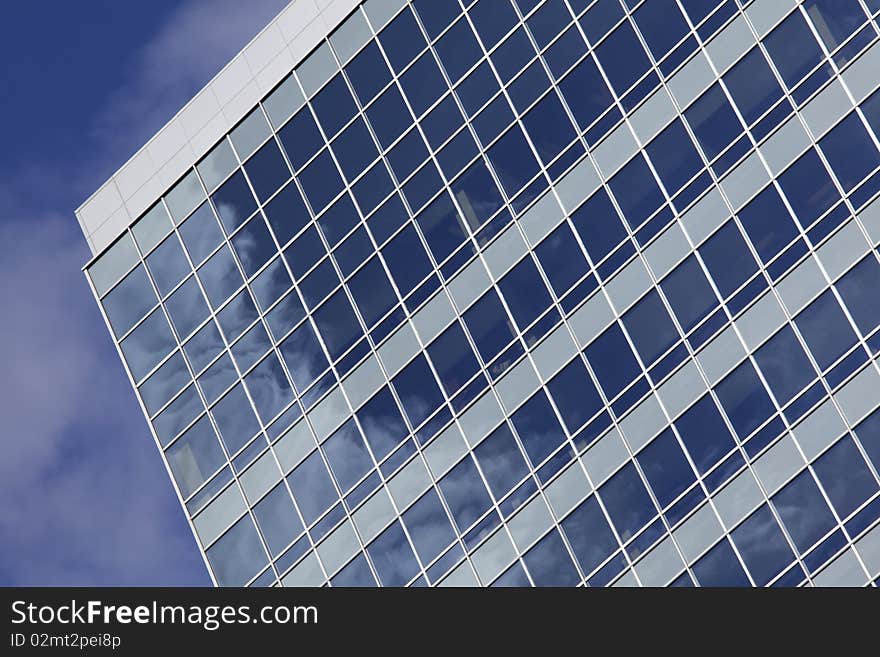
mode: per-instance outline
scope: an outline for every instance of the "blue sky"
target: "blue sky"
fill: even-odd
[[[90,256],[72,211],[153,134],[286,4],[286,0],[139,0],[132,2],[85,0],[81,2],[17,3],[6,9],[0,29],[0,146],[0,359],[0,443],[0,585],[209,585],[207,573],[107,332],[80,270]]]

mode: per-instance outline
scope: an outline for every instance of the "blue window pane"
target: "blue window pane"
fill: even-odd
[[[408,419],[413,427],[417,427],[437,408],[443,403],[443,397],[424,356],[420,354],[398,374],[392,380]]]
[[[808,0],[804,4],[807,12],[829,50],[833,50],[851,35],[865,20],[865,16],[858,3],[850,3],[839,0]]]
[[[402,140],[395,145],[388,155],[388,161],[395,176],[400,182],[409,177],[429,156],[425,143],[417,129],[412,129]]]
[[[278,358],[273,352],[245,377],[245,383],[249,391],[260,418],[265,425],[293,400],[293,392]]]
[[[268,203],[264,210],[269,223],[274,232],[279,244],[283,246],[309,222],[310,218],[301,194],[295,184],[290,183],[280,193]]]
[[[868,457],[874,465],[876,470],[880,470],[880,411],[875,411],[864,420],[855,428],[855,432]]]
[[[587,128],[607,109],[612,106],[613,100],[609,90],[592,58],[588,57],[583,60],[567,75],[560,81],[559,86],[562,93],[579,126],[583,131]]]
[[[512,415],[511,420],[533,465],[537,466],[552,452],[565,441],[565,435],[545,394],[541,390]]]
[[[512,198],[539,170],[539,165],[527,143],[521,129],[517,126],[514,126],[489,149],[488,155],[506,193]]]
[[[119,336],[125,333],[155,305],[158,301],[148,276],[144,267],[139,265],[118,284],[102,301],[105,310],[114,333]]]
[[[190,277],[166,300],[165,305],[172,323],[180,339],[185,339],[209,314],[209,309],[194,277]]]
[[[580,578],[558,532],[554,529],[524,555],[523,559],[536,586],[575,586],[580,582]]]
[[[492,502],[471,457],[466,457],[437,483],[449,507],[453,517],[460,531],[464,532],[491,506]]]
[[[609,184],[620,207],[631,227],[637,227],[655,211],[664,201],[661,191],[643,157],[637,155],[612,178]]]
[[[334,252],[334,256],[339,267],[343,277],[347,277],[368,257],[372,254],[374,250],[365,228],[359,227],[356,231],[345,240]]]
[[[722,296],[726,298],[737,289],[758,270],[758,266],[748,249],[747,245],[735,223],[731,219],[699,248],[699,252],[703,259]]]
[[[251,282],[251,289],[259,305],[264,311],[278,299],[292,286],[292,280],[281,258],[277,258]]]
[[[392,86],[379,96],[377,100],[366,111],[367,117],[382,148],[388,148],[395,139],[401,135],[406,128],[412,124],[412,117],[405,105],[402,97],[396,86]]]
[[[303,529],[302,523],[297,514],[291,498],[284,483],[278,485],[254,507],[254,513],[259,527],[273,557],[278,556]]]
[[[843,313],[831,290],[825,292],[798,315],[795,321],[813,355],[822,371],[828,367],[847,350],[856,343],[857,338]]]
[[[251,328],[247,332],[236,344],[232,346],[232,353],[241,371],[245,371],[257,362],[271,347],[271,342],[262,324],[258,322]]]
[[[822,536],[834,526],[835,521],[817,486],[808,471],[804,471],[772,498],[772,502],[798,549],[802,554]]]
[[[543,56],[554,78],[558,79],[574,64],[576,60],[586,53],[586,46],[576,26],[570,26],[562,36],[544,52]]]
[[[344,588],[349,587],[375,587],[376,583],[366,559],[363,554],[359,554],[338,573],[331,580],[331,586]]]
[[[328,138],[336,134],[340,129],[357,111],[355,104],[342,75],[338,73],[311,101],[319,122]]]
[[[672,3],[654,2],[646,2],[633,14],[636,22],[652,53],[657,60],[661,59],[666,53],[688,33],[689,29],[684,18],[676,5]]]
[[[420,121],[427,140],[431,147],[436,149],[451,136],[456,129],[463,125],[463,118],[453,96],[448,95],[425,116]]]
[[[660,286],[668,300],[677,319],[685,332],[689,331],[718,304],[717,298],[696,258],[692,254],[677,267],[661,282]]]
[[[232,244],[246,277],[250,278],[273,256],[278,252],[263,218],[258,214],[243,227],[231,240]]]
[[[749,237],[762,260],[766,263],[776,255],[793,239],[797,236],[798,230],[775,187],[770,185],[737,213]]]
[[[444,184],[437,167],[432,160],[423,165],[418,172],[404,184],[404,193],[411,207],[416,212],[423,206],[437,193]]]
[[[225,456],[211,424],[206,414],[190,428],[166,450],[166,455],[171,471],[183,497],[186,498],[210,478],[225,461]]]
[[[250,516],[245,516],[240,520],[213,545],[207,550],[206,555],[215,576],[220,586],[243,586],[267,564],[267,557],[261,544],[252,520]]]
[[[322,147],[324,142],[316,123],[308,107],[302,109],[283,127],[278,132],[279,138],[294,169],[298,170]]]
[[[840,198],[827,172],[814,149],[810,149],[779,177],[780,184],[794,212],[804,226],[808,226],[835,203]]]
[[[519,561],[516,561],[500,576],[489,586],[494,587],[508,587],[513,588],[526,587],[530,587],[531,584],[523,567]]]
[[[463,315],[464,322],[476,345],[478,351],[484,362],[488,363],[515,337],[516,333],[495,291],[491,289],[469,309]]]
[[[641,358],[646,365],[651,363],[672,346],[679,338],[678,332],[665,309],[658,293],[652,290],[623,315],[622,320]]]
[[[338,496],[326,467],[318,451],[314,451],[286,478],[307,525],[311,525],[317,518],[337,500]]]
[[[379,35],[379,39],[394,70],[398,73],[410,63],[427,45],[416,22],[414,15],[410,10],[404,9]]]
[[[537,246],[535,251],[539,261],[557,297],[561,297],[570,287],[587,273],[589,266],[572,232],[567,223],[564,223],[557,228],[542,242]]]
[[[454,393],[478,371],[479,365],[460,325],[457,321],[442,333],[427,349],[429,355],[437,371],[444,388],[449,396]]]
[[[455,181],[451,184],[451,188],[463,211],[464,217],[471,229],[476,229],[492,216],[503,204],[503,200],[484,163],[479,160],[473,164]]]
[[[626,238],[626,231],[606,192],[600,189],[571,215],[571,220],[589,254],[594,262],[598,262],[611,252],[618,244]]]
[[[434,38],[461,13],[461,8],[455,3],[439,3],[434,0],[415,0],[413,4],[426,31],[431,38]]]
[[[475,37],[467,22],[462,19],[457,22],[435,45],[441,62],[451,81],[456,81],[479,60],[482,54]]]
[[[477,31],[487,50],[491,49],[513,26],[517,21],[517,17],[509,0],[480,0],[468,10]]]
[[[432,269],[428,256],[414,228],[410,225],[402,231],[381,250],[390,272],[401,294],[405,296],[419,284]]]
[[[697,100],[684,114],[708,160],[713,159],[742,133],[742,127],[720,86],[717,82]]]
[[[194,372],[200,372],[220,351],[223,347],[223,341],[219,331],[213,321],[210,321],[195,334],[184,346],[184,351],[193,368]]]
[[[343,188],[344,183],[328,151],[324,149],[299,175],[303,189],[312,209],[316,213],[320,212]]]
[[[230,343],[237,339],[257,318],[258,312],[247,290],[243,289],[234,299],[219,312],[218,319],[221,328]]]
[[[499,287],[518,326],[523,329],[532,323],[552,302],[551,298],[532,259],[527,256],[500,280]]]
[[[175,236],[171,235],[160,244],[145,260],[150,273],[161,296],[167,295],[191,270],[179,241]],[[116,289],[121,287],[125,284],[120,284]],[[132,276],[131,274],[125,280]]]
[[[751,124],[766,111],[782,96],[782,90],[779,86],[759,48],[755,47],[722,77],[747,124]]]
[[[430,50],[422,55],[401,77],[400,82],[412,109],[416,116],[423,114],[448,88],[440,70]]]
[[[276,191],[280,188],[282,184],[290,178],[291,174],[278,146],[274,140],[270,140],[263,146],[244,164],[244,168],[253,186],[259,201],[263,202]]]
[[[474,449],[474,453],[491,490],[496,499],[500,499],[524,478],[528,472],[528,468],[520,450],[508,425],[504,423],[494,431]]]
[[[243,280],[232,255],[228,248],[223,247],[216,253],[199,269],[198,274],[212,307],[217,308],[237,289],[242,286]]]
[[[386,240],[399,228],[404,224],[409,217],[399,195],[395,194],[383,204],[370,218],[367,223],[378,244],[380,244]]]
[[[455,537],[452,527],[435,490],[432,488],[403,514],[403,521],[409,532],[415,546],[416,552],[423,563],[430,563]]]
[[[329,259],[324,259],[319,265],[300,282],[300,289],[304,300],[306,304],[310,309],[314,308],[338,286],[340,281]]]
[[[613,398],[628,384],[640,374],[640,369],[619,325],[615,323],[607,329],[587,347],[585,353],[599,382],[609,399]]]
[[[140,385],[139,390],[148,414],[152,415],[191,380],[184,357],[180,352],[176,352]]]
[[[437,262],[441,262],[466,240],[467,236],[462,219],[448,194],[444,193],[438,197],[416,217],[416,221],[421,229]]]
[[[407,435],[408,431],[400,411],[387,385],[360,409],[356,414],[368,442],[377,460],[384,458]]]
[[[356,177],[378,156],[378,152],[363,120],[359,117],[343,131],[335,140],[332,145],[333,150],[346,178],[351,181]]]
[[[397,303],[397,298],[378,257],[374,257],[347,283],[366,326],[371,326]]]
[[[276,340],[280,339],[291,328],[305,316],[305,310],[295,292],[290,292],[278,303],[266,317],[269,328]]]
[[[365,48],[348,63],[344,69],[355,92],[362,105],[368,104],[375,96],[391,79],[390,72],[375,41],[371,41]]]
[[[595,386],[589,376],[587,369],[580,358],[576,358],[548,382],[547,386],[568,431],[573,434],[589,419],[602,408],[602,401]]]
[[[301,392],[325,370],[328,365],[325,355],[309,322],[305,322],[293,332],[280,344],[279,348],[290,373],[295,386]]]
[[[415,576],[419,569],[415,556],[399,522],[395,522],[370,544],[367,549],[380,580],[384,586],[393,587],[404,586]]]
[[[704,166],[696,150],[681,121],[677,119],[648,145],[646,150],[669,194],[673,195]]]
[[[880,265],[871,253],[837,282],[836,286],[860,331],[867,336],[880,322],[880,304],[876,304],[876,290],[880,289]]]
[[[720,543],[713,548],[693,566],[693,572],[702,587],[745,587],[751,585],[728,541],[723,539]]]
[[[816,375],[804,351],[791,328],[787,325],[755,352],[755,358],[771,389],[781,405],[786,403],[809,382],[814,379]]]
[[[650,68],[650,63],[634,31],[628,22],[624,22],[614,30],[608,38],[599,45],[596,51],[614,90],[621,95],[641,77]]]
[[[623,15],[623,10],[619,0],[598,0],[582,17],[580,22],[587,36],[594,44],[600,40]],[[572,2],[573,9],[577,13],[590,2]]]
[[[699,472],[704,474],[734,447],[735,443],[716,406],[711,396],[707,394],[675,421],[675,425],[684,444]]]
[[[505,39],[503,43],[494,51],[490,57],[504,83],[509,82],[536,54],[524,29],[519,27],[515,32]]]
[[[217,400],[237,379],[238,375],[233,362],[228,353],[222,353],[220,357],[199,376],[197,380],[199,387],[202,391],[208,404],[210,404]]]
[[[794,556],[779,526],[767,505],[763,505],[733,532],[732,537],[757,586],[764,586],[788,565],[793,560]]]
[[[528,19],[528,26],[539,48],[543,49],[549,42],[553,40],[572,19],[565,3],[561,0],[549,0],[543,6]]]
[[[363,333],[349,301],[343,291],[339,290],[319,308],[314,312],[314,321],[332,359],[335,360],[355,342]]]
[[[145,375],[166,355],[174,348],[175,342],[171,329],[161,309],[157,308],[120,343],[125,360],[135,381],[140,380]]]
[[[255,414],[245,394],[243,386],[239,383],[211,410],[223,441],[230,455],[234,454],[252,438],[259,428]]]
[[[284,256],[295,278],[300,280],[310,268],[324,255],[325,251],[318,232],[313,225],[303,233],[289,246],[284,251]]]
[[[356,225],[361,221],[350,195],[344,194],[322,215],[318,222],[321,230],[331,247],[335,245]]]
[[[639,477],[634,465],[630,462],[619,471],[608,481],[599,488],[599,492],[612,521],[622,540],[626,541],[633,536],[657,514],[656,510],[643,483]]]
[[[567,517],[561,523],[563,531],[569,542],[583,572],[589,574],[618,548],[618,544],[595,496],[591,496],[581,504]]]
[[[813,37],[809,27],[800,12],[793,12],[763,40],[773,62],[779,71],[788,87],[792,88],[823,58],[823,54],[817,42]]]
[[[696,478],[673,432],[669,428],[663,432],[638,454],[637,459],[660,505],[665,508],[694,482]]]
[[[468,116],[473,116],[499,89],[498,83],[488,63],[484,61],[457,86],[456,92]]]
[[[832,504],[840,517],[845,518],[878,490],[878,486],[868,467],[851,438],[846,436],[818,459],[814,464],[815,471]]]
[[[768,395],[750,362],[746,361],[739,366],[717,385],[716,389],[719,399],[740,439],[744,439],[762,423],[773,414],[775,409]]]
[[[880,153],[874,145],[856,112],[852,112],[820,140],[819,144],[844,190],[849,191],[880,164]]]
[[[205,202],[178,228],[185,247],[194,265],[198,265],[219,245],[223,238],[223,234],[211,208],[210,203]]]
[[[232,232],[250,216],[256,208],[256,203],[242,172],[238,171],[223,184],[211,197],[222,224],[228,233]]]
[[[332,434],[322,446],[333,474],[343,493],[351,489],[373,467],[373,463],[362,437],[354,421],[350,419]]]
[[[522,119],[526,130],[543,162],[547,164],[557,156],[576,136],[574,129],[559,100],[558,96],[554,93],[549,93],[532,109]]]
[[[715,10],[719,3],[718,0],[682,0],[682,5],[685,9],[693,24],[696,25],[702,21],[708,14]]]

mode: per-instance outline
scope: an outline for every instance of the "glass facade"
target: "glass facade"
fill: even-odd
[[[878,69],[866,59],[878,45],[877,0],[673,0],[371,0],[360,7],[86,270],[218,585],[753,585],[876,585],[880,569],[880,279],[880,98]]]

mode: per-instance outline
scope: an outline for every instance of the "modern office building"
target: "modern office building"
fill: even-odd
[[[880,0],[294,0],[228,66],[76,212],[95,258],[84,268],[214,580],[221,585],[876,585],[880,572],[880,192]]]

